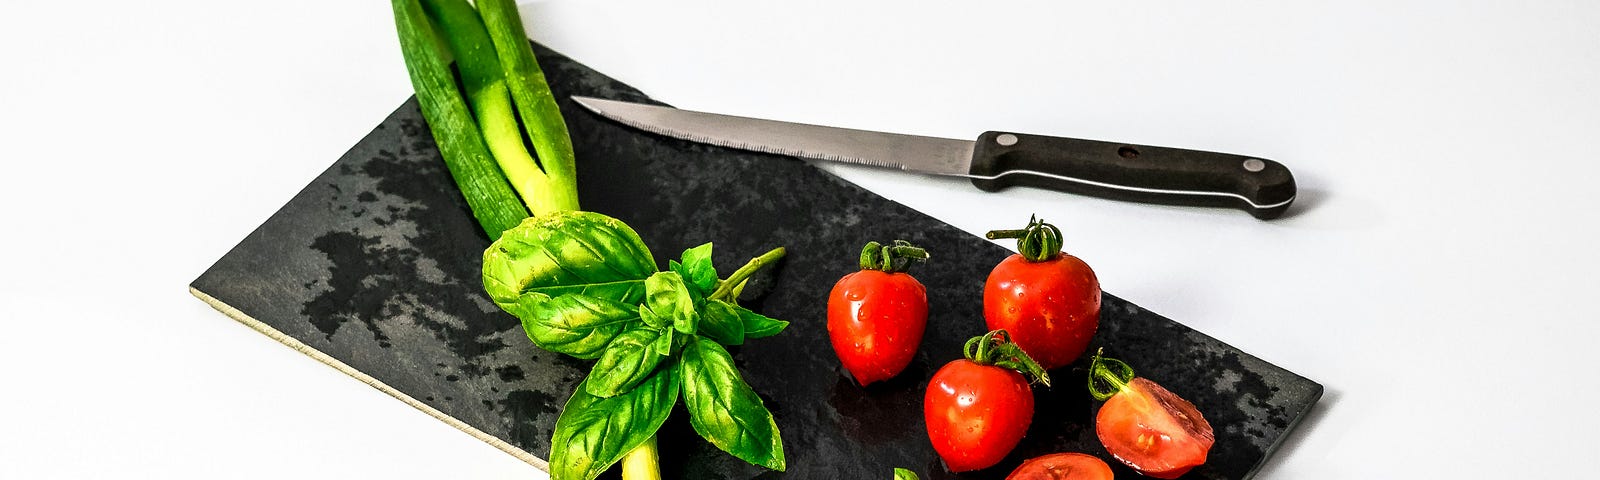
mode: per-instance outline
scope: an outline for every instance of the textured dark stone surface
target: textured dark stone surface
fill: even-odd
[[[714,258],[723,274],[776,245],[790,252],[779,268],[747,289],[748,307],[794,323],[785,333],[732,349],[745,377],[767,402],[782,431],[790,471],[780,474],[744,464],[696,438],[680,408],[661,433],[663,468],[668,478],[885,478],[894,466],[913,468],[927,478],[1000,478],[1024,458],[1060,451],[1083,451],[1110,459],[1092,433],[1094,406],[1083,389],[1083,363],[1053,371],[1057,387],[1037,391],[1038,411],[1027,439],[999,467],[959,476],[945,472],[926,438],[921,415],[922,390],[936,367],[958,357],[963,340],[982,333],[981,290],[984,276],[1008,251],[829,175],[798,160],[699,145],[638,132],[601,119],[565,99],[568,94],[649,102],[641,93],[549,50],[536,47],[569,122],[580,161],[580,192],[586,209],[620,218],[638,230],[662,264],[688,247],[715,240]],[[479,263],[487,241],[459,198],[413,100],[406,103],[196,281],[193,287],[457,419],[545,459],[551,431],[563,402],[587,370],[587,363],[538,350],[528,342],[516,319],[496,309],[481,289]],[[1107,293],[1095,343],[1196,404],[1218,431],[1210,462],[1184,478],[1246,478],[1321,395],[1322,386]],[[847,379],[830,350],[824,326],[824,300],[834,280],[854,269],[861,244],[900,238],[929,248],[936,260],[917,267],[916,274],[932,293],[928,333],[916,359],[901,377],[863,390]],[[1138,476],[1111,460],[1120,478]]]

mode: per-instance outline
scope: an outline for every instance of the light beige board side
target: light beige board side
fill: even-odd
[[[247,314],[197,289],[189,287],[190,293],[214,308],[241,323],[295,350],[336,369],[413,407],[546,472],[549,470],[547,461],[473,427],[381,382],[377,379],[346,364],[266,324],[252,318]]]

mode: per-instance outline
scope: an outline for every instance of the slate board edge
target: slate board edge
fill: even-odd
[[[1290,421],[1283,431],[1263,453],[1262,458],[1244,475],[1243,480],[1249,480],[1254,479],[1259,472],[1275,455],[1288,437],[1296,432],[1305,419],[1311,415],[1312,411],[1316,408],[1326,391],[1326,385],[1301,375],[1315,386],[1315,391],[1303,409],[1292,416]],[[1260,361],[1264,361],[1252,354],[1241,349],[1242,353]]]
[[[1263,454],[1262,461],[1258,462],[1245,476],[1246,480],[1253,479],[1259,472],[1275,455],[1285,442],[1286,438],[1297,431],[1299,427],[1304,421],[1316,408],[1325,392],[1326,387],[1319,382],[1312,381],[1317,387],[1316,392],[1312,397],[1304,410],[1297,415],[1293,416],[1291,422]]]
[[[327,354],[308,345],[268,325],[192,286],[188,292],[220,312],[246,326],[288,347],[354,378],[359,381],[393,397],[410,406],[545,472],[549,471],[547,461],[463,422],[428,405]]]

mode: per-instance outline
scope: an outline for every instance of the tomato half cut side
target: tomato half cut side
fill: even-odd
[[[1192,404],[1150,380],[1140,377],[1128,382],[1126,387],[1106,401],[1099,411],[1096,423],[1097,434],[1109,453],[1122,462],[1148,476],[1164,479],[1174,479],[1205,462],[1209,450],[1214,442],[1214,431]]]
[[[1112,480],[1115,476],[1107,463],[1096,457],[1080,453],[1057,453],[1042,456],[1027,460],[1005,478],[1008,480]]]

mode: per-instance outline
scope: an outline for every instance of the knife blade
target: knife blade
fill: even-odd
[[[668,137],[738,149],[936,175],[964,177],[984,191],[995,191],[1018,185],[1119,200],[1161,204],[1239,208],[1262,220],[1280,217],[1297,196],[1293,174],[1281,163],[1263,158],[1224,153],[989,130],[973,141],[832,127],[726,115],[574,95],[573,101],[601,116],[629,126]]]

